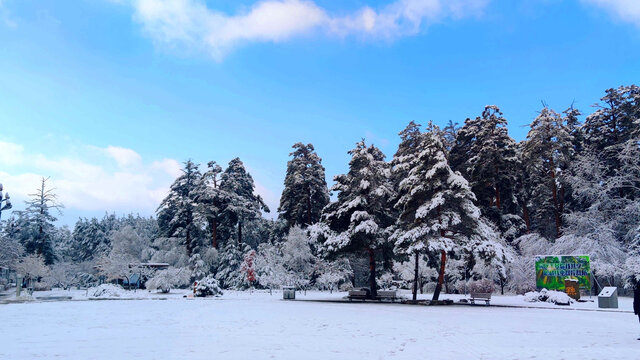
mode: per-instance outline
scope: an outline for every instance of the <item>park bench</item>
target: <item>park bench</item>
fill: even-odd
[[[476,300],[481,301],[485,301],[486,305],[489,305],[491,298],[491,293],[482,293],[476,292],[478,293],[473,292],[472,291],[470,300],[472,304],[476,304],[475,303]]]
[[[392,302],[396,300],[397,296],[397,292],[394,290],[379,290],[381,291],[377,291],[377,300],[381,301],[384,300],[391,300]]]
[[[367,290],[350,290],[348,294],[348,297],[350,301],[354,299],[364,300],[368,298],[369,298],[369,291]]]

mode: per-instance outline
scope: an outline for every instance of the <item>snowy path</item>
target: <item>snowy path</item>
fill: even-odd
[[[340,359],[356,358],[377,359],[412,359],[419,358],[450,359],[599,359],[605,358],[638,359],[640,352],[640,325],[633,314],[618,313],[454,306],[431,307],[378,304],[348,304],[279,301],[276,296],[255,294],[210,300],[83,301],[0,305],[0,359],[64,358],[69,359]]]

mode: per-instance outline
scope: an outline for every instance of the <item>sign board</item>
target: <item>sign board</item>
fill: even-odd
[[[544,255],[535,257],[536,285],[539,290],[543,288],[551,290],[565,291],[565,279],[573,279],[578,281],[580,289],[591,289],[590,274],[590,259],[588,255]]]

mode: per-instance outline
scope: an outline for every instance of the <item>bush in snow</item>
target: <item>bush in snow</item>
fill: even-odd
[[[469,290],[472,292],[477,293],[492,293],[495,289],[495,285],[493,281],[487,278],[483,278],[483,279],[475,281],[470,282],[469,286]]]
[[[224,295],[222,291],[217,280],[211,275],[210,275],[198,281],[197,280],[197,284],[195,288],[195,296],[199,297],[214,296],[219,296]]]
[[[575,301],[565,293],[563,292],[552,290],[543,289],[539,292],[533,291],[529,292],[524,295],[524,300],[528,302],[544,302],[553,303],[559,305],[567,305]]]
[[[41,281],[37,282],[34,282],[33,285],[33,290],[36,291],[46,291],[51,290],[51,286],[48,283]]]
[[[157,290],[167,294],[172,289],[186,287],[190,284],[190,272],[185,268],[175,269],[177,268],[168,268],[168,269],[159,271],[150,279],[146,283],[146,288],[150,290]]]
[[[96,287],[92,287],[87,290],[88,297],[104,297],[106,298],[119,297],[124,294],[126,290],[124,290],[121,286],[112,284],[102,284]]]

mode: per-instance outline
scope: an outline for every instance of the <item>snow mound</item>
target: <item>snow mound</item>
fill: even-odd
[[[198,281],[197,280],[197,285],[195,288],[195,296],[199,297],[214,296],[219,296],[224,295],[222,291],[217,280],[215,279],[213,275],[208,275],[208,276]]]
[[[528,292],[524,295],[524,300],[528,302],[545,302],[552,303],[558,305],[569,305],[575,301],[565,293],[563,292],[552,290],[543,289],[539,292],[536,291]]]
[[[126,290],[120,286],[112,284],[101,284],[101,285],[94,287],[89,288],[87,291],[88,297],[99,298],[112,298],[116,297],[117,298],[121,297],[126,294]]]

